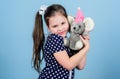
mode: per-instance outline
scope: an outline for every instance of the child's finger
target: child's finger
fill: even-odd
[[[80,35],[80,39],[84,42],[85,39]]]
[[[83,36],[84,39],[90,40],[90,36],[88,34],[87,36]]]

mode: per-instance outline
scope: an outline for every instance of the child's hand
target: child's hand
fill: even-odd
[[[84,44],[87,49],[88,51],[90,47],[89,39],[90,41],[90,36],[86,35],[88,36],[80,36],[80,37]]]

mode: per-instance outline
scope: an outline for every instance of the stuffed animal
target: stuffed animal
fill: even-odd
[[[69,38],[65,38],[64,41],[64,45],[70,48],[73,52],[78,51],[83,48],[84,45],[81,39],[80,40],[80,35],[85,36],[83,35],[88,35],[90,31],[94,28],[94,21],[89,17],[84,18],[84,16],[80,9],[81,8],[78,8],[78,12],[77,13],[76,18],[72,17],[73,16],[68,16],[68,20],[70,24],[70,34]]]

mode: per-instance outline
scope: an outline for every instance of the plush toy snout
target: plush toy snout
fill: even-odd
[[[77,23],[73,22],[71,26],[72,26],[70,30],[70,32],[77,34],[82,34],[84,32],[85,28],[84,23],[82,22]]]

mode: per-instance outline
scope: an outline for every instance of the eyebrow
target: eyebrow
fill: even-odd
[[[56,24],[51,27],[54,27],[59,26]]]
[[[64,20],[63,21],[62,20],[60,24],[67,22]],[[58,26],[58,24],[57,24],[53,25],[51,26],[54,27]]]

